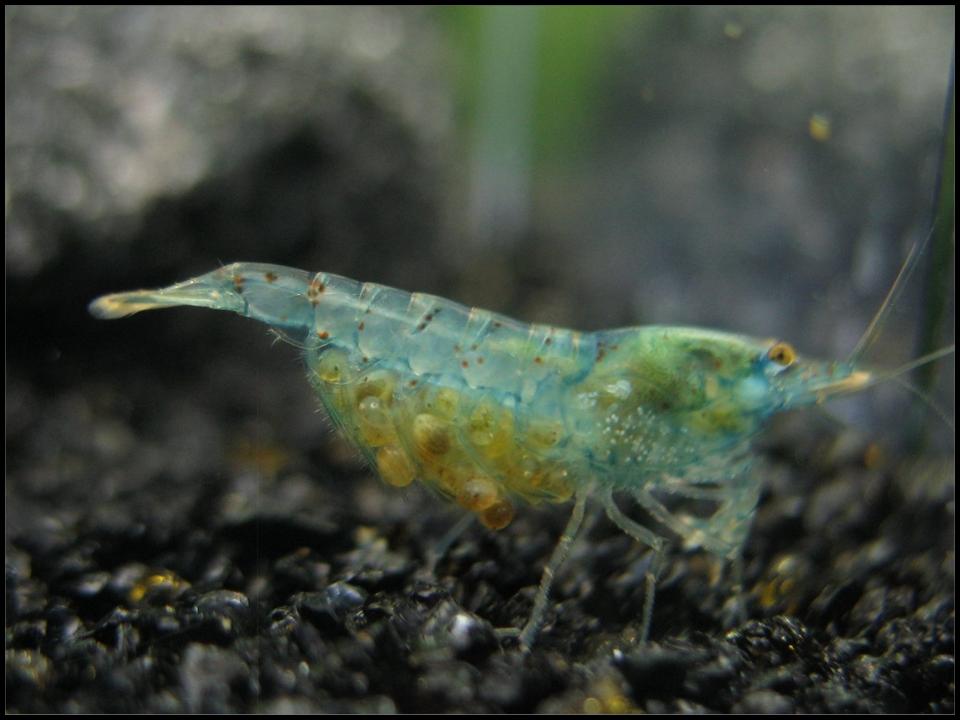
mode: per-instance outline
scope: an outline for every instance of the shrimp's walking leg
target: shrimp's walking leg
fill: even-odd
[[[647,642],[651,625],[656,585],[662,566],[665,543],[664,539],[628,517],[616,506],[611,491],[608,490],[602,498],[607,517],[624,532],[640,542],[650,547],[654,554],[650,569],[645,573],[645,594],[642,619],[641,642]]]
[[[570,548],[581,526],[584,517],[586,502],[590,487],[580,489],[577,494],[573,510],[566,526],[543,572],[531,615],[528,621],[520,633],[519,639],[523,651],[529,651],[541,626],[548,601],[549,593],[555,574],[567,556]]]
[[[476,513],[465,513],[436,543],[435,545],[428,550],[425,571],[428,576],[434,576],[437,564],[444,556],[450,547],[473,522],[476,517]]]
[[[697,536],[700,544],[731,563],[734,588],[735,607],[726,615],[725,624],[729,626],[744,622],[746,618],[746,611],[744,587],[744,565],[742,553],[743,540],[749,525],[744,518],[749,518],[756,504],[759,485],[758,484],[725,503],[722,511],[727,518],[726,522],[718,523],[721,532],[710,534],[704,533],[702,525],[690,520],[683,521],[675,516],[649,492],[643,489],[634,490],[631,494],[658,521],[687,538]]]

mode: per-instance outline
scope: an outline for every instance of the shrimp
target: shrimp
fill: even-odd
[[[799,356],[789,343],[694,327],[643,326],[586,333],[518,321],[428,294],[407,292],[326,273],[315,274],[274,264],[235,263],[166,288],[105,295],[88,306],[97,318],[116,318],[150,309],[186,305],[226,310],[261,321],[304,350],[309,380],[332,419],[387,484],[403,488],[417,480],[476,515],[484,526],[495,531],[510,525],[519,504],[574,502],[572,514],[545,568],[528,622],[519,633],[521,648],[530,649],[544,620],[551,584],[581,526],[588,498],[597,499],[615,526],[654,552],[647,576],[641,638],[649,636],[655,587],[667,540],[626,515],[616,504],[615,494],[630,496],[667,530],[725,560],[738,560],[759,498],[760,480],[752,471],[751,441],[774,414],[858,391],[954,351],[951,346],[890,373],[871,372],[855,362],[823,362]]]

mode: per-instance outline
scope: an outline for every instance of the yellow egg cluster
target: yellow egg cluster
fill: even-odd
[[[476,399],[465,392],[411,380],[402,381],[393,370],[379,369],[358,372],[345,353],[331,348],[322,353],[314,366],[314,381],[341,425],[374,463],[384,481],[396,487],[406,487],[418,478],[477,515],[486,527],[499,530],[511,522],[515,513],[513,499],[519,497],[532,502],[544,501],[563,502],[573,495],[573,479],[566,468],[548,459],[550,450],[563,440],[563,424],[548,419],[526,422],[520,431],[514,410],[486,398]]]

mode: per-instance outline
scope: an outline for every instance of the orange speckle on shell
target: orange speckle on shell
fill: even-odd
[[[324,283],[315,278],[311,283],[307,291],[307,296],[312,305],[316,306],[319,302],[319,295],[325,291],[326,287]]]

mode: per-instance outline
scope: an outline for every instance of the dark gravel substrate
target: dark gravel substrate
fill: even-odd
[[[546,711],[951,712],[954,704],[953,465],[940,461],[866,468],[861,458],[877,452],[852,440],[843,450],[829,434],[811,441],[818,465],[797,467],[782,446],[770,449],[771,490],[762,503],[747,550],[746,622],[725,626],[723,618],[735,616],[735,597],[713,561],[698,552],[674,552],[658,593],[652,643],[636,644],[646,555],[599,516],[575,550],[555,589],[556,601],[540,641],[529,656],[498,640],[493,627],[523,623],[541,566],[563,524],[564,512],[528,511],[497,535],[475,525],[464,532],[430,573],[430,551],[455,516],[421,492],[393,492],[348,462],[334,463],[326,449],[309,458],[277,443],[235,451],[231,470],[184,474],[182,434],[172,431],[168,447],[131,443],[120,459],[82,466],[112,453],[129,431],[100,396],[100,407],[54,401],[10,442],[11,464],[19,468],[31,438],[63,449],[57,462],[91,474],[78,493],[98,495],[120,479],[140,476],[144,483],[97,505],[58,493],[55,509],[24,493],[6,500],[18,526],[6,555],[6,671],[8,708],[26,712]],[[168,427],[194,427],[197,419],[178,413],[175,388],[154,410],[170,416]]]

